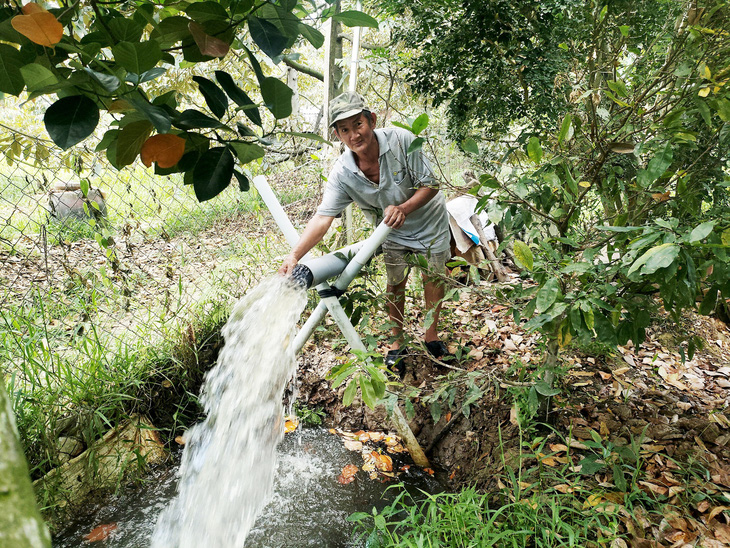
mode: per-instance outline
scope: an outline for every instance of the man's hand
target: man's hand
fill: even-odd
[[[278,271],[278,275],[279,274],[283,276],[290,276],[294,268],[298,264],[298,260],[294,256],[290,254],[285,258]]]
[[[404,224],[407,215],[402,207],[398,205],[390,205],[385,209],[383,221],[384,221],[386,225],[394,229],[398,229]]]

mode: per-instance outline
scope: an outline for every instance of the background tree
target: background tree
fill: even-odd
[[[64,150],[88,138],[99,125],[103,110],[111,114],[110,126],[96,150],[105,150],[108,160],[119,169],[139,159],[158,174],[185,173],[185,183],[193,185],[199,201],[210,199],[222,191],[234,177],[243,191],[248,189],[248,180],[240,167],[262,156],[269,137],[280,130],[280,122],[291,114],[292,90],[283,82],[268,75],[258,56],[263,53],[276,64],[302,39],[319,49],[325,39],[312,23],[333,16],[346,25],[378,27],[374,18],[348,9],[336,15],[328,2],[269,1],[235,0],[159,3],[148,1],[62,2],[62,7],[45,9],[40,3],[16,4],[0,8],[0,92],[18,96],[26,91],[30,100],[53,93],[58,98],[44,113],[44,124],[52,140]],[[187,108],[175,88],[160,94],[157,82],[174,68],[187,68],[234,55],[255,83],[254,92],[223,69],[215,71],[215,80],[200,75],[193,78],[205,101],[207,109]]]
[[[729,44],[730,9],[725,1],[694,3],[587,1],[517,3],[427,0],[413,4],[399,0],[384,0],[377,4],[405,22],[398,36],[406,43],[419,45],[410,68],[412,86],[438,103],[447,102],[452,136],[460,139],[484,173],[473,190],[496,223],[528,243],[515,242],[515,256],[539,285],[515,290],[512,295],[527,304],[514,310],[517,317],[530,318],[529,327],[542,330],[548,341],[548,369],[552,369],[559,349],[577,336],[584,340],[595,338],[610,344],[642,341],[659,296],[665,309],[676,319],[689,307],[708,314],[730,297],[728,249],[730,242],[728,155],[730,141]],[[691,356],[696,340],[690,339],[686,347]],[[537,389],[548,395],[553,389],[541,384]]]

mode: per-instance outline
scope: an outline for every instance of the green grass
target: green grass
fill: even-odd
[[[420,502],[403,490],[394,501],[380,512],[354,514],[348,518],[356,523],[360,539],[367,539],[367,547],[447,547],[451,548],[472,547],[487,548],[492,546],[521,548],[609,546],[612,541],[621,536],[618,532],[620,521],[618,512],[606,506],[587,513],[583,502],[578,496],[547,492],[525,497],[518,492],[519,499],[504,492],[502,497],[480,492],[473,488],[467,488],[457,493],[424,494]]]

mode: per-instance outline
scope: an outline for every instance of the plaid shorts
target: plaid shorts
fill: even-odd
[[[406,279],[410,270],[407,257],[409,255],[422,256],[426,258],[428,265],[428,272],[445,275],[446,269],[446,263],[450,258],[450,251],[446,250],[441,252],[424,252],[396,245],[383,246],[383,254],[386,266],[387,280],[388,285],[393,286],[398,285]]]

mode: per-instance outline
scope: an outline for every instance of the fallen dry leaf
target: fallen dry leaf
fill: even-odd
[[[347,450],[354,451],[358,451],[358,452],[362,451],[363,446],[362,442],[353,440],[345,439],[344,442],[344,446]]]
[[[355,476],[359,470],[357,466],[352,464],[348,464],[342,469],[341,473],[337,479],[338,482],[343,485],[351,483],[355,480]]]
[[[179,445],[185,445],[185,441],[183,436],[178,436],[173,440]]]
[[[294,416],[287,416],[285,419],[285,433],[290,433],[294,431],[298,428],[299,422],[298,417]]]
[[[106,540],[113,531],[117,529],[117,523],[110,523],[97,526],[91,532],[85,536],[83,538],[89,542],[96,542]]]

